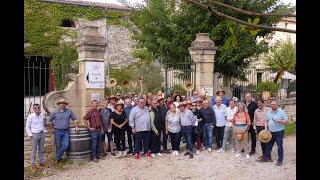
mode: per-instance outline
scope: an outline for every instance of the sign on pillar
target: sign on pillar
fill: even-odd
[[[202,93],[205,94],[206,94],[207,98],[208,96],[212,97],[213,95],[213,87],[203,87],[205,88],[201,88]]]
[[[85,62],[86,72],[85,80],[86,82],[86,88],[102,88],[102,90],[105,86],[105,82],[104,67],[104,62]]]

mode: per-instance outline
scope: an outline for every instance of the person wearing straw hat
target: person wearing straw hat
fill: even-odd
[[[251,123],[247,108],[243,102],[239,102],[238,105],[237,109],[237,113],[234,116],[234,118],[232,122],[232,127],[233,125],[236,141],[236,145],[237,153],[235,157],[239,157],[241,156],[241,152],[243,149],[246,155],[246,158],[250,158],[249,151],[248,132],[249,127]]]
[[[267,130],[267,117],[266,115],[270,108],[264,106],[264,100],[261,98],[260,97],[257,101],[258,107],[255,111],[254,114],[253,128],[256,132],[256,134],[258,134],[263,130]],[[262,141],[260,141],[262,150],[262,155],[258,157],[258,159],[262,159],[264,154],[265,154],[266,148],[266,143]],[[270,161],[272,161],[272,160],[270,156]]]
[[[198,111],[199,109],[200,111],[201,106],[202,108],[203,99],[199,97],[198,99],[197,97],[196,103]]]
[[[277,143],[278,149],[278,159],[276,165],[277,166],[281,166],[283,162],[283,141],[285,125],[289,122],[286,114],[282,109],[278,108],[278,106],[277,101],[273,100],[270,104],[271,104],[271,109],[267,113],[268,129],[271,133],[272,137],[270,141],[267,144],[267,148],[265,153],[262,159],[261,159],[257,161],[264,162],[268,162],[268,159],[271,155],[272,148],[275,142]]]
[[[115,111],[111,113],[111,118],[112,130],[114,134],[114,138],[118,152],[119,152],[119,157],[126,156],[125,145],[125,137],[126,125],[128,122],[126,114],[123,110],[124,104],[121,102],[117,102],[114,107],[115,109]]]
[[[186,104],[182,102],[180,102],[178,107],[179,109],[179,111],[178,112],[181,124],[181,131],[186,141],[187,151],[184,155],[186,156],[189,155],[189,159],[192,159],[193,157],[193,150],[192,133],[192,129],[193,125],[195,122],[195,118],[191,110],[190,110],[186,108]]]
[[[54,135],[56,147],[56,155],[54,163],[56,165],[61,162],[63,154],[67,149],[69,145],[69,136],[70,120],[71,118],[73,122],[77,133],[79,130],[77,119],[75,115],[72,111],[71,109],[65,107],[69,104],[65,99],[60,99],[57,103],[58,106],[59,104],[59,109],[55,109],[51,114],[48,120],[50,132],[55,134]],[[53,121],[55,121],[55,122],[53,126]]]
[[[105,157],[101,156],[102,152],[102,134],[104,134],[104,130],[103,128],[101,116],[99,110],[97,109],[98,105],[98,100],[93,99],[91,103],[92,104],[92,108],[88,110],[84,117],[83,118],[84,123],[88,128],[90,130],[91,138],[91,157],[92,161],[96,163],[99,162],[99,159],[105,159]]]
[[[117,97],[113,95],[112,94],[109,98],[109,103],[108,108],[112,110],[113,113],[115,111],[114,107],[117,102]]]
[[[162,127],[161,125],[161,129],[159,129],[160,133],[162,132],[162,139],[163,153],[167,153],[167,154],[171,153],[167,150],[167,144],[168,136],[165,132],[165,119],[168,112],[168,109],[165,102],[164,101],[165,98],[162,96],[158,96],[157,102],[158,100],[158,104],[157,108],[160,114],[161,121]]]
[[[224,104],[227,108],[229,105],[229,103],[230,99],[226,97],[225,96],[226,93],[223,89],[219,89],[216,93],[217,96],[221,97],[222,101],[221,99],[222,104]],[[216,103],[216,99],[214,98],[211,99],[211,103],[210,107],[214,106]]]

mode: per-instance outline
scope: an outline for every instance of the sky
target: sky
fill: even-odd
[[[88,1],[103,2],[108,3],[112,3],[121,5],[121,3],[120,3],[116,0],[85,0]],[[295,4],[296,4],[296,0],[282,0],[280,1],[286,4],[290,3]],[[140,3],[143,1],[141,0],[128,0],[128,3],[129,1],[132,5],[133,4],[137,2]]]

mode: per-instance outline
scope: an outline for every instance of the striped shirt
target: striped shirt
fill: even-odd
[[[54,127],[57,129],[69,129],[70,125],[70,117],[73,121],[77,121],[77,119],[73,112],[70,109],[66,108],[65,108],[64,112],[60,112],[60,109],[57,109],[53,111],[48,120],[48,123],[53,123],[54,120]]]
[[[187,109],[186,107],[185,109],[182,113],[180,110],[180,108],[178,112],[180,121],[181,121],[181,126],[192,126],[195,122],[196,119],[191,110]]]
[[[181,127],[180,123],[181,123],[179,116],[180,115],[176,112],[175,116],[174,117],[173,112],[172,114],[171,112],[167,114],[166,118],[168,122],[168,131],[172,133],[177,133],[181,131]]]
[[[95,129],[96,130],[101,130],[101,117],[100,113],[97,108],[93,108],[89,110],[83,118],[83,119],[88,121],[88,119],[90,123],[90,127]]]
[[[266,117],[267,112],[271,109],[267,107],[263,107],[263,109],[259,109],[259,108],[255,110],[254,114],[254,118],[253,125],[256,126],[264,126],[264,123],[267,122],[267,115]]]
[[[26,131],[29,137],[30,136],[31,138],[32,134],[33,133],[39,133],[45,131],[45,129],[43,119],[43,115],[40,113],[38,117],[35,113],[33,113],[27,117],[26,126]]]
[[[251,124],[250,118],[248,113],[244,113],[241,115],[238,113],[237,112],[234,116],[234,120],[232,122],[235,126],[237,130],[243,130],[247,127],[246,126]]]
[[[149,131],[151,130],[150,119],[150,115],[148,107],[145,106],[144,109],[142,109],[138,106],[136,106],[131,110],[129,118],[129,124],[131,128],[135,128],[136,130],[136,132],[145,131]]]

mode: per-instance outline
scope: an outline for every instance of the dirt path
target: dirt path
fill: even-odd
[[[213,151],[210,155],[207,151],[203,151],[200,155],[194,155],[194,159],[189,160],[187,156],[182,156],[185,151],[185,147],[183,147],[179,157],[174,157],[170,154],[164,154],[164,156],[151,159],[141,157],[140,160],[135,160],[132,155],[122,159],[115,157],[107,156],[106,160],[103,160],[98,163],[86,163],[85,165],[79,166],[72,165],[72,167],[67,170],[54,172],[56,174],[41,178],[44,180],[66,180],[81,179],[86,180],[95,179],[99,179],[103,180],[108,179],[137,179],[141,180],[148,179],[217,179],[221,180],[242,179],[248,179],[261,180],[265,179],[272,180],[277,180],[281,179],[292,180],[296,180],[296,135],[284,138],[284,160],[283,165],[279,167],[275,165],[277,158],[277,146],[273,146],[272,157],[275,162],[263,163],[256,162],[257,157],[261,155],[260,142],[257,142],[257,153],[247,160],[244,155],[239,158],[235,158],[235,154],[228,151],[225,153],[220,153]]]

